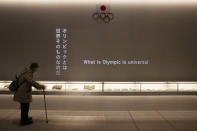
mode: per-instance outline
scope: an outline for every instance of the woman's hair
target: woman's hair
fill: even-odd
[[[39,67],[38,63],[34,63],[36,62],[32,63],[30,66],[30,69],[39,68]]]

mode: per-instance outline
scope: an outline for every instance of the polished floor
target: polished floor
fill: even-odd
[[[43,101],[43,96],[34,96],[34,101],[31,105],[30,115],[33,116],[34,122],[32,125],[24,126],[23,127],[19,126],[19,122],[20,114],[19,107],[18,103],[12,102],[12,95],[0,95],[0,131],[42,131],[110,131],[197,131],[197,96],[47,96],[47,100],[48,114],[49,124],[45,123],[45,117]]]

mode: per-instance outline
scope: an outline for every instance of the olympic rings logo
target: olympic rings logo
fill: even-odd
[[[98,23],[108,23],[112,20],[114,19],[114,15],[111,13],[106,13],[100,12],[102,13],[96,12],[94,14],[93,12],[92,18]]]

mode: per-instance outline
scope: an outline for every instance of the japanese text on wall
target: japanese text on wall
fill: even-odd
[[[67,44],[68,46],[67,39],[67,29],[65,28],[56,28],[56,75],[63,75],[63,71],[66,71],[68,69],[67,62]]]

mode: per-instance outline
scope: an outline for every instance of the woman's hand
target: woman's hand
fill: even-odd
[[[44,85],[40,85],[41,89],[45,90],[46,88],[46,86]]]

